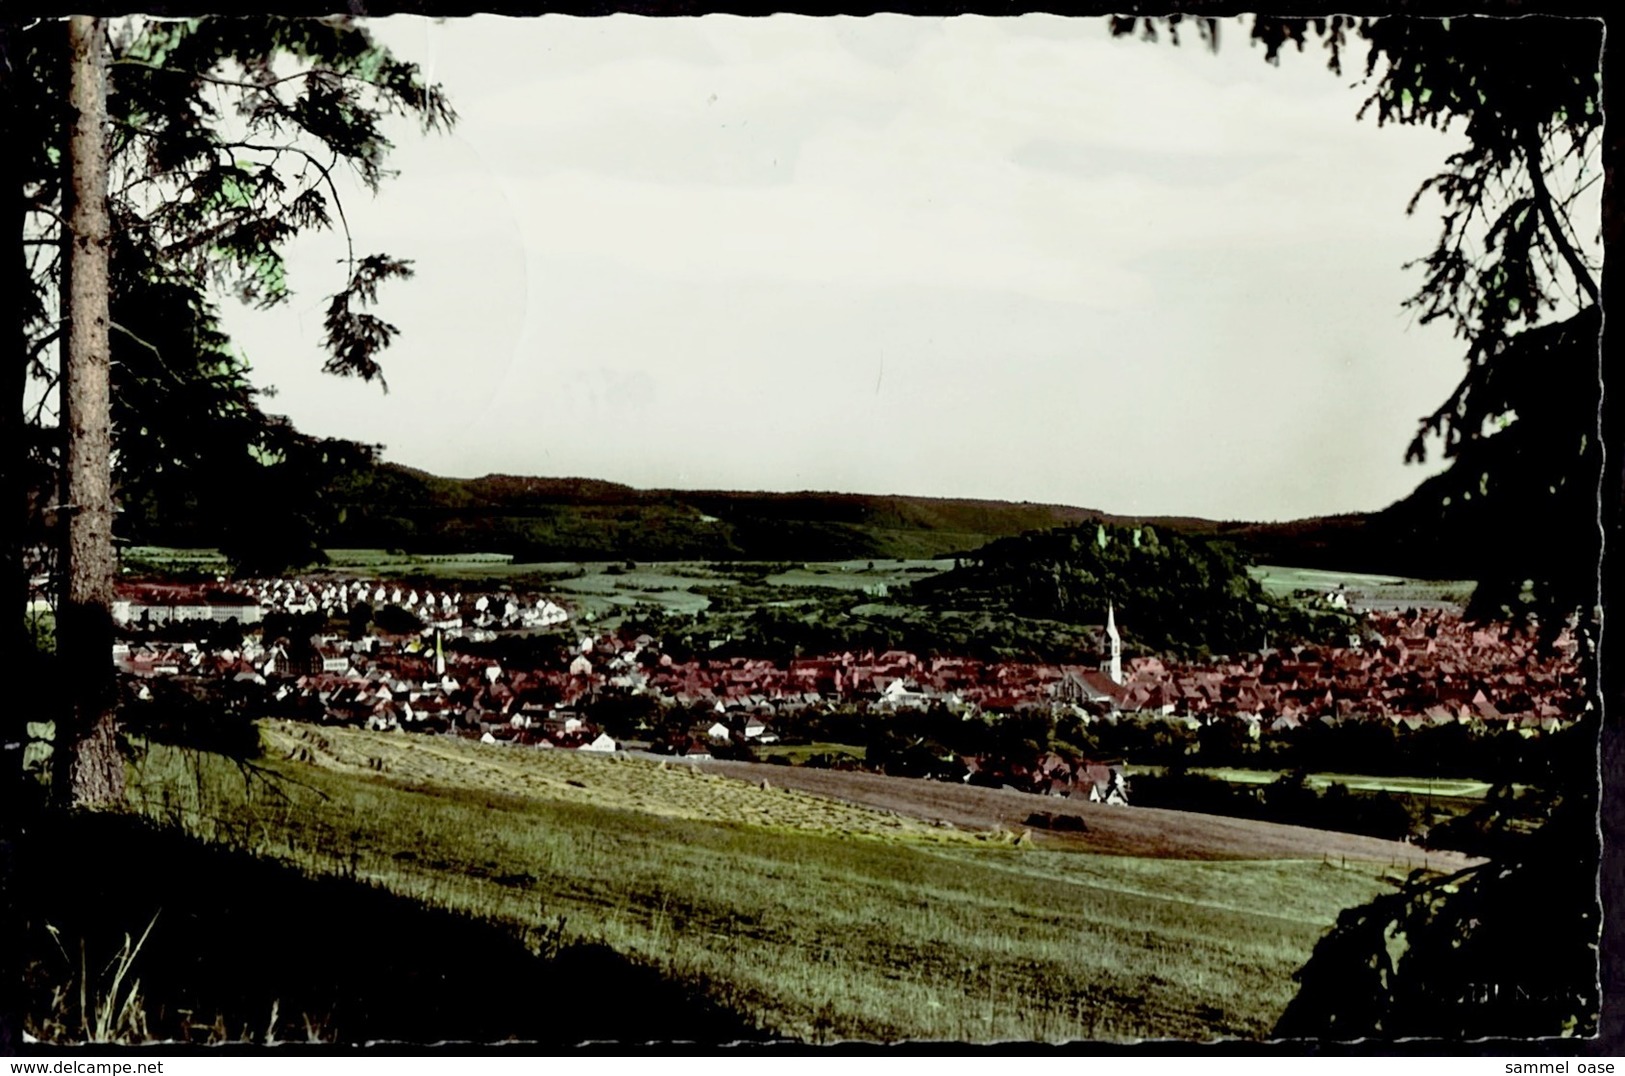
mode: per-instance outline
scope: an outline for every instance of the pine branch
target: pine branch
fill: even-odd
[[[1528,173],[1540,214],[1553,241],[1574,275],[1578,287],[1582,289],[1593,305],[1600,302],[1599,289],[1588,267],[1570,242],[1565,229],[1556,216],[1554,199],[1545,182],[1539,132],[1535,127],[1527,127],[1524,132],[1523,146],[1528,168]]]

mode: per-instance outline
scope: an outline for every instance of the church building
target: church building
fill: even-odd
[[[1105,629],[1108,641],[1109,655],[1101,661],[1099,668],[1101,672],[1107,675],[1114,684],[1121,686],[1124,682],[1122,667],[1122,645],[1121,638],[1115,623],[1115,615],[1113,603],[1108,602],[1108,615]]]

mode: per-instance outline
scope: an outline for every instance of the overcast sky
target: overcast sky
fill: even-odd
[[[291,256],[292,303],[268,314],[227,303],[227,327],[275,397],[266,404],[308,432],[385,444],[387,459],[454,476],[502,473],[597,477],[648,487],[859,491],[1058,502],[1124,513],[1270,520],[1385,507],[1437,468],[1402,464],[1416,421],[1443,400],[1461,373],[1461,349],[1446,326],[1417,327],[1399,306],[1419,280],[1401,265],[1431,249],[1439,224],[1434,201],[1406,218],[1410,195],[1463,139],[1354,119],[1365,94],[1311,52],[1270,67],[1233,22],[1219,50],[1111,38],[1103,21],[1050,18],[484,18],[440,22],[404,17],[371,22],[378,38],[444,85],[462,119],[452,135],[421,137],[402,127],[392,162],[402,173],[375,199],[355,192],[345,205],[359,250],[415,259],[416,279],[389,285],[378,312],[402,330],[384,358],[390,391],[319,374],[323,300],[343,283],[341,240],[301,240]]]

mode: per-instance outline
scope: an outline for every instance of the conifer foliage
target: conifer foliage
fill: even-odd
[[[8,499],[25,511],[7,556],[7,573],[24,595],[37,549],[59,546],[63,600],[58,655],[84,696],[74,710],[104,712],[112,674],[106,658],[114,566],[110,543],[115,497],[162,513],[166,496],[199,497],[213,516],[238,520],[244,539],[226,542],[245,567],[265,568],[310,562],[321,505],[299,491],[320,489],[321,472],[372,457],[366,448],[307,439],[262,411],[246,368],[220,333],[213,296],[225,290],[262,307],[288,300],[285,245],[302,232],[339,227],[349,250],[324,326],[328,372],[382,382],[379,356],[396,331],[372,311],[381,282],[410,275],[409,263],[387,254],[356,255],[335,177],[347,169],[372,191],[387,177],[387,117],[404,115],[425,131],[445,130],[455,117],[443,94],[348,19],[247,18],[8,21],[1,31],[12,213],[7,220],[15,271],[7,275],[19,398],[29,426],[5,469]],[[278,490],[291,497],[277,506],[288,522],[274,528],[242,509],[244,492]],[[59,772],[68,772],[91,730],[108,724],[79,714],[59,741]],[[56,793],[85,803],[117,800],[116,780],[55,781]],[[103,473],[93,476],[79,464],[94,458]],[[97,326],[100,344],[84,335]]]

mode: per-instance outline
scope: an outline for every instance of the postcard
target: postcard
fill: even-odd
[[[8,728],[18,1050],[104,1044],[574,1048],[585,1045],[1277,1043],[1276,1049],[1484,1042],[1583,1052],[1601,1035],[1598,643],[1603,534],[1615,525],[1600,431],[1603,235],[1618,232],[1603,137],[1600,20],[1547,18],[675,15],[44,17],[5,28],[12,179],[25,208],[12,235],[25,453],[12,484],[29,517],[7,560],[26,605],[22,678],[34,692]]]

